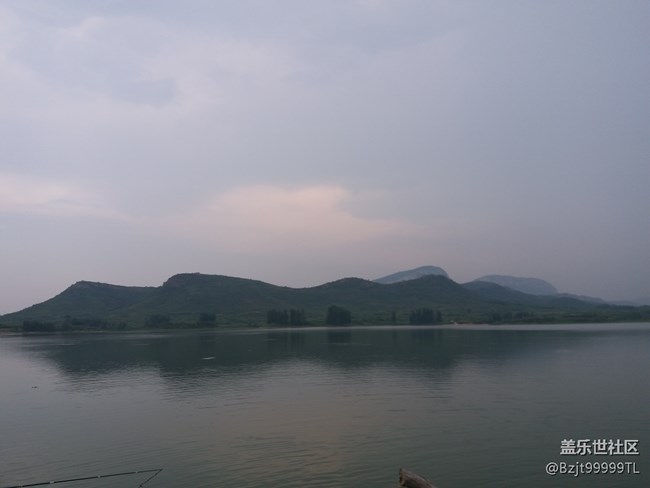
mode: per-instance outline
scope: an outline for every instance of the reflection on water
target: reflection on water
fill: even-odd
[[[239,369],[265,368],[274,363],[298,359],[325,361],[331,365],[345,368],[375,366],[378,362],[390,366],[421,368],[448,368],[466,360],[506,361],[518,356],[533,354],[537,351],[546,351],[560,340],[567,345],[577,341],[591,340],[595,337],[645,336],[646,331],[633,328],[621,331],[595,329],[588,334],[583,330],[543,330],[506,330],[496,327],[477,329],[421,328],[381,329],[289,329],[240,332],[93,336],[78,335],[72,341],[68,335],[64,344],[57,344],[57,338],[46,337],[30,339],[27,347],[53,363],[67,376],[81,378],[86,375],[111,374],[117,371],[138,368],[154,368],[164,376],[175,377],[197,373],[205,374],[207,369],[218,373]],[[213,361],[207,365],[206,358]]]
[[[0,486],[99,472],[165,467],[164,473],[148,486],[360,486],[393,486],[399,466],[406,466],[435,480],[441,488],[531,486],[648,486],[650,466],[642,446],[650,440],[646,409],[650,399],[646,376],[650,361],[650,328],[647,324],[598,326],[357,328],[288,329],[151,334],[4,337],[0,342],[0,410],[3,414]],[[640,438],[642,455],[636,460],[643,474],[615,478],[552,479],[543,473],[546,462],[560,460],[560,441],[567,438]]]

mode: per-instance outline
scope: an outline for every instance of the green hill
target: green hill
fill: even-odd
[[[558,290],[551,284],[544,280],[538,278],[518,277],[503,275],[486,275],[482,277],[474,280],[478,282],[491,282],[510,289],[532,295],[553,295],[558,294]]]
[[[431,317],[425,311],[434,311],[436,319],[445,322],[490,322],[495,323],[518,322],[646,320],[650,317],[649,308],[606,306],[564,297],[534,296],[512,290],[492,283],[476,282],[461,285],[444,276],[428,275],[415,279],[386,284],[355,278],[346,278],[310,288],[288,288],[250,279],[194,273],[174,275],[160,287],[129,287],[80,281],[51,299],[17,312],[0,317],[0,323],[10,326],[23,326],[25,330],[51,330],[56,329],[170,327],[265,325],[269,311],[299,310],[307,325],[325,325],[328,306],[335,305],[350,310],[353,324],[407,324],[417,309],[422,317]]]
[[[449,277],[446,271],[440,267],[428,265],[429,266],[422,266],[417,268],[399,272],[376,279],[375,282],[383,284],[390,284],[405,281],[416,279],[428,275],[434,275],[443,276],[449,279]]]
[[[336,305],[352,310],[355,323],[391,323],[392,312],[404,322],[408,320],[408,315],[412,309],[427,307],[444,308],[457,314],[462,312],[464,304],[477,298],[470,292],[451,280],[438,276],[428,276],[412,281],[385,285],[357,278],[346,278],[310,288],[292,288],[278,286],[254,280],[215,275],[181,274],[173,277],[144,299],[111,314],[112,320],[123,320],[130,324],[142,323],[150,316],[156,314],[168,315],[173,323],[193,323],[203,313],[216,315],[218,322],[236,325],[265,323],[268,310],[300,309],[305,311],[307,322],[314,324],[324,324],[328,306]]]
[[[18,320],[50,320],[56,321],[61,320],[68,316],[72,316],[80,318],[90,318],[105,317],[130,306],[145,299],[157,290],[153,287],[131,287],[84,281],[79,281],[58,295],[44,302],[29,307],[19,312],[5,315],[1,317],[2,323],[14,323]]]

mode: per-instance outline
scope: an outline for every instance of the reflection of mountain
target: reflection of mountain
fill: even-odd
[[[352,338],[352,332],[349,330],[331,329],[333,330],[328,330],[327,334],[327,338],[328,344],[336,345],[337,344],[351,344]]]
[[[403,368],[422,373],[433,370],[445,370],[467,361],[486,361],[492,363],[507,361],[512,357],[548,347],[549,343],[584,340],[594,336],[595,332],[486,328],[475,330],[460,328],[420,328],[355,328],[344,330],[320,329],[316,330],[292,329],[231,333],[159,334],[100,337],[77,336],[71,345],[60,346],[54,341],[45,342],[37,350],[38,354],[53,362],[66,375],[81,379],[88,375],[109,374],[118,370],[143,368],[158,370],[163,377],[171,381],[197,376],[210,377],[248,372],[280,363],[299,360],[318,363],[330,367],[352,369],[376,367]]]

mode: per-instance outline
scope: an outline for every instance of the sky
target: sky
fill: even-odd
[[[422,265],[441,266],[459,283],[491,273],[546,279],[562,291],[619,300],[650,296],[650,3],[645,0],[489,0],[237,0],[0,0],[0,315],[46,300],[80,279],[118,284],[158,286],[175,273],[196,272],[252,278],[292,287],[313,286],[348,276],[371,279]]]

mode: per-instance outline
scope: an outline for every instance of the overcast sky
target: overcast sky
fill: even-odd
[[[287,286],[312,286],[349,275],[371,279],[428,263],[443,267],[455,281],[465,282],[490,273],[543,278],[563,291],[617,299],[650,296],[650,3],[646,0],[469,1],[399,0],[0,0],[0,313],[12,312],[51,297],[78,280],[157,286],[176,272],[197,272],[253,278]]]

